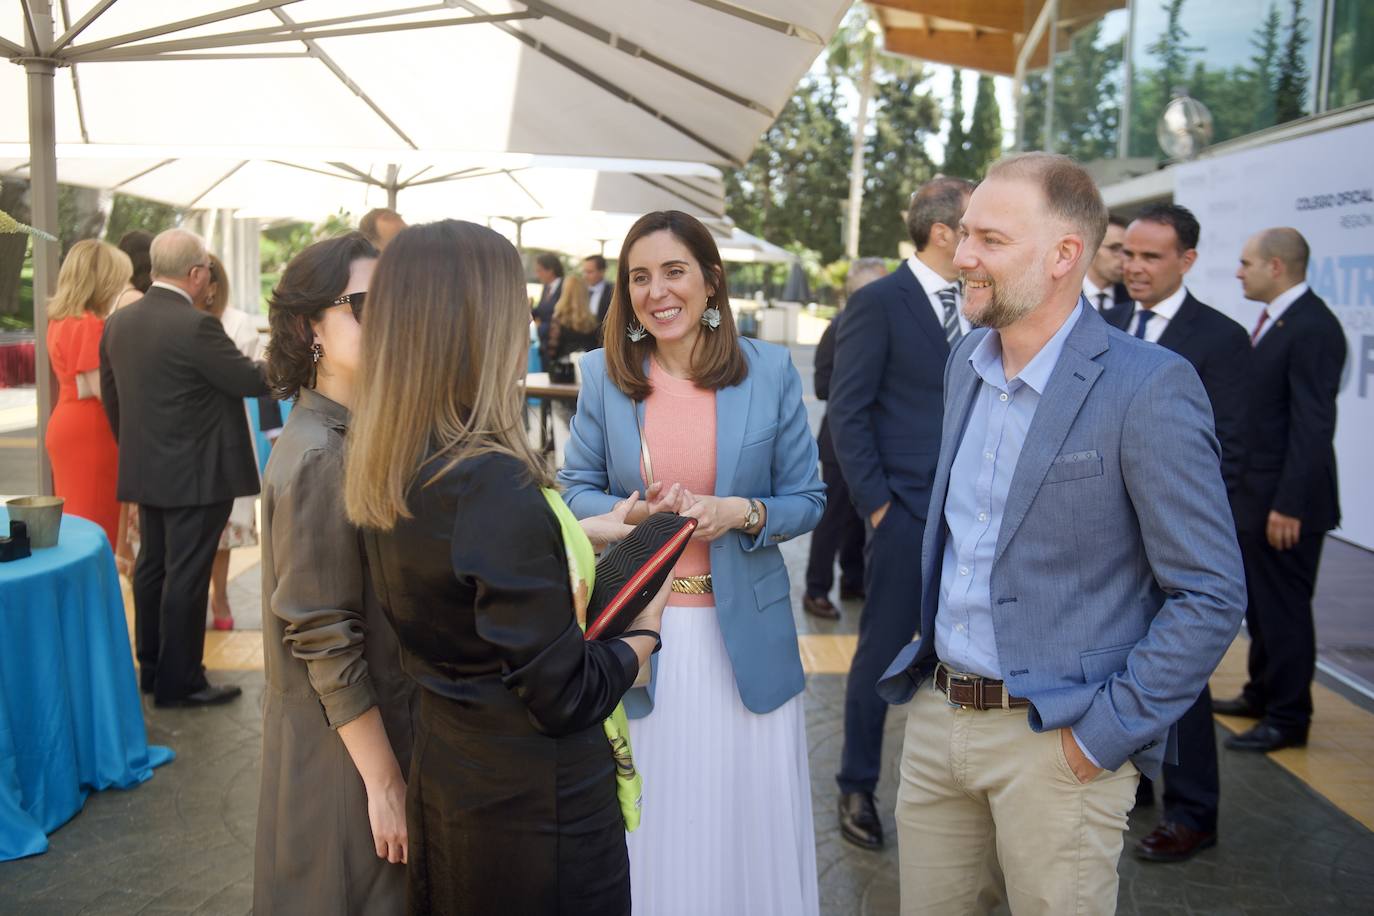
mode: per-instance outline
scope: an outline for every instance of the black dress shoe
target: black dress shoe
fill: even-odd
[[[823,619],[836,620],[841,617],[841,612],[825,595],[817,596],[805,595],[802,601],[804,612]]]
[[[877,812],[873,794],[866,792],[854,792],[852,793],[841,793],[839,801],[839,822],[843,838],[864,849],[875,850],[880,848],[884,845],[883,828]]]
[[[866,592],[861,588],[854,589],[842,587],[840,591],[840,597],[842,601],[854,600],[858,601],[862,601],[866,599]]]
[[[217,686],[210,685],[200,690],[179,698],[168,700],[155,700],[155,706],[165,708],[214,706],[226,703],[240,696],[242,692],[241,688],[235,685]]]
[[[1133,848],[1136,858],[1148,862],[1180,862],[1188,860],[1201,851],[1216,846],[1217,840],[1215,832],[1200,832],[1178,823],[1162,822]]]
[[[1240,696],[1234,699],[1226,700],[1213,700],[1213,710],[1214,714],[1256,719],[1262,719],[1264,714],[1263,709],[1256,706],[1244,697]]]
[[[1301,731],[1286,731],[1262,721],[1248,731],[1225,739],[1225,746],[1232,750],[1267,752],[1289,747],[1304,747],[1307,743],[1307,734],[1305,729]]]

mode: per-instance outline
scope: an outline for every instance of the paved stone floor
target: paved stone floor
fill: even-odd
[[[51,850],[45,855],[0,865],[0,913],[29,916],[166,915],[241,916],[251,911],[252,851],[257,793],[262,679],[260,672],[220,672],[215,680],[242,684],[246,695],[237,703],[213,710],[147,710],[150,740],[175,747],[178,757],[137,790],[96,793],[78,817],[51,836]],[[1123,855],[1119,913],[1146,916],[1173,914],[1357,914],[1374,910],[1374,834],[1333,807],[1307,786],[1262,757],[1223,753],[1222,844],[1185,865],[1145,866]],[[870,854],[843,843],[834,825],[835,791],[832,778],[840,750],[843,686],[840,675],[811,676],[806,697],[823,914],[830,916],[882,916],[897,913],[896,849]],[[888,766],[879,791],[889,832],[895,829],[891,817],[900,714],[890,716]],[[1128,844],[1153,826],[1151,811],[1134,814]]]

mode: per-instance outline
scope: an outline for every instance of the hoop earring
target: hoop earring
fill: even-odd
[[[628,339],[632,342],[637,343],[649,336],[647,331],[642,324],[637,321],[627,326],[626,332]]]
[[[323,355],[323,347],[318,343],[313,343],[310,348],[312,363],[316,365],[318,364]]]

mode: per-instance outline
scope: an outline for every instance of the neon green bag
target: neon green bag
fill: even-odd
[[[560,525],[567,556],[576,617],[579,625],[585,630],[588,603],[595,577],[595,556],[592,546],[575,517],[556,490],[543,488],[543,493]],[[618,703],[611,715],[603,723],[605,733],[611,745],[616,768],[618,798],[627,832],[633,832],[640,824],[642,796],[642,779],[634,764],[629,737],[628,718],[622,703]]]

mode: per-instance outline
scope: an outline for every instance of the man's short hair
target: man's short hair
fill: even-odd
[[[1259,255],[1266,260],[1276,258],[1283,264],[1288,275],[1294,278],[1302,278],[1306,276],[1310,255],[1310,249],[1308,243],[1299,231],[1290,227],[1275,227],[1263,231],[1258,238],[1257,246]]]
[[[1108,226],[1115,226],[1119,228],[1125,229],[1128,224],[1126,220],[1114,214],[1109,214],[1108,219]]]
[[[907,213],[907,226],[909,234],[918,251],[923,251],[928,244],[933,227],[938,223],[956,230],[961,219],[969,197],[975,185],[966,179],[954,177],[938,177],[924,184],[912,194]]]
[[[1083,167],[1067,156],[1042,152],[1029,152],[1002,157],[989,167],[985,180],[1023,180],[1036,184],[1041,190],[1050,214],[1064,220],[1081,236],[1088,256],[1097,250],[1104,238],[1109,218],[1108,210],[1094,181]]]
[[[592,262],[597,270],[604,273],[607,268],[607,262],[603,255],[598,254],[589,256],[583,259],[583,262]]]
[[[845,293],[851,295],[864,285],[888,274],[886,263],[882,258],[874,257],[862,257],[850,262],[845,284]]]
[[[389,221],[403,221],[399,213],[389,208],[374,208],[364,215],[359,222],[359,231],[366,237],[375,244],[379,240],[378,223],[384,220]]]
[[[561,260],[557,255],[546,252],[537,256],[535,260],[537,264],[545,269],[550,271],[557,277],[561,278],[564,274],[564,268]]]
[[[208,253],[205,243],[199,235],[181,228],[174,228],[163,231],[152,240],[149,251],[152,276],[173,279],[180,279],[188,276],[193,268],[208,263]]]
[[[1174,229],[1177,237],[1180,251],[1188,251],[1197,247],[1200,236],[1200,227],[1195,215],[1187,208],[1173,203],[1156,203],[1147,206],[1136,215],[1136,220],[1168,226]]]

